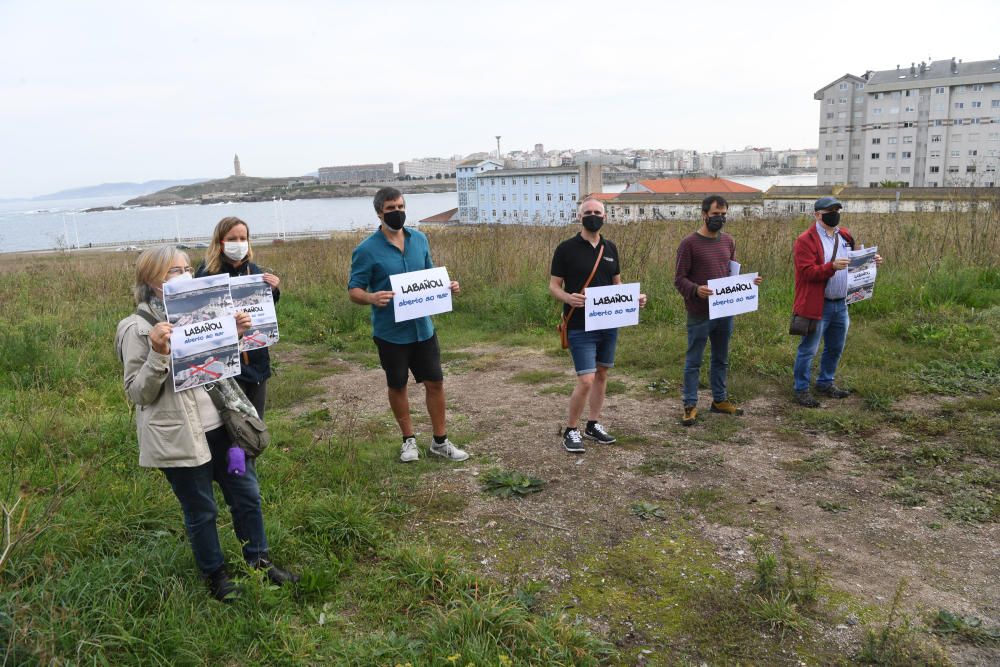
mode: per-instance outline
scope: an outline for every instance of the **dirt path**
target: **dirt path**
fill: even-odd
[[[474,456],[465,466],[445,466],[422,477],[428,495],[453,494],[463,499],[464,509],[448,522],[449,530],[460,530],[484,570],[498,577],[544,580],[556,591],[574,576],[576,562],[595,547],[608,549],[648,530],[628,509],[636,501],[659,502],[669,514],[684,514],[711,545],[720,564],[746,578],[753,562],[747,539],[755,534],[787,535],[792,546],[809,561],[821,563],[829,584],[868,605],[887,606],[901,577],[909,581],[905,606],[911,611],[943,609],[976,616],[994,625],[1000,622],[1000,535],[997,524],[969,524],[945,520],[935,507],[906,508],[883,496],[891,484],[860,458],[852,438],[805,433],[789,423],[792,410],[784,397],[767,395],[744,404],[746,416],[735,418],[708,414],[691,429],[679,425],[679,399],[650,392],[643,382],[615,370],[611,377],[624,383],[625,390],[609,397],[602,421],[622,442],[608,447],[590,443],[583,456],[563,451],[559,433],[569,397],[562,392],[574,382],[570,361],[525,348],[479,347],[457,351],[459,358],[445,365],[451,431],[476,434],[467,446]],[[326,400],[334,403],[346,396],[360,397],[357,409],[364,414],[387,415],[382,372],[355,367],[349,372],[324,378]],[[477,475],[495,465],[545,479],[545,491],[516,503],[490,498],[479,491]],[[995,664],[1000,661],[1000,649],[950,645],[951,658],[961,664]],[[411,391],[423,450],[430,436],[419,389]],[[860,626],[828,628],[848,650],[860,642]],[[512,567],[509,541],[535,545],[557,545],[558,551],[533,548]],[[614,641],[617,630],[590,618],[593,626]],[[534,385],[515,380],[531,371]],[[819,502],[842,511],[824,511]]]

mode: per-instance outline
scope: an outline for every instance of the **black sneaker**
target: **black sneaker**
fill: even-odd
[[[241,595],[242,589],[232,581],[225,567],[222,567],[217,570],[209,574],[204,577],[212,596],[217,600],[224,603],[231,603],[238,599]]]
[[[278,567],[266,558],[261,558],[249,564],[251,568],[259,570],[265,570],[268,579],[277,586],[282,586],[287,583],[296,583],[300,580],[300,576],[291,572]]]
[[[563,445],[566,451],[574,453],[583,453],[585,450],[580,432],[577,428],[570,428],[565,431],[563,438]]]
[[[806,390],[796,391],[795,393],[795,397],[798,404],[804,407],[813,408],[821,406],[819,402],[807,388]]]
[[[611,444],[616,442],[616,438],[608,433],[604,427],[599,422],[594,422],[591,426],[589,423],[583,434],[585,437],[603,444]]]
[[[850,390],[840,388],[833,384],[820,386],[816,384],[815,389],[816,392],[835,399],[843,399],[850,395]]]

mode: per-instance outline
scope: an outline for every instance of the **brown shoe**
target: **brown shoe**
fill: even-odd
[[[693,406],[684,406],[684,413],[682,423],[685,426],[691,426],[696,422],[697,418],[697,407],[692,405]]]
[[[731,401],[727,400],[720,402],[713,401],[710,408],[710,412],[725,414],[732,416],[739,416],[743,414],[743,410],[734,405]]]

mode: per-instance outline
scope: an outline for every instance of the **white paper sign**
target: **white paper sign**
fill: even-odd
[[[712,294],[708,297],[709,305],[709,318],[714,319],[731,316],[758,310],[758,287],[753,281],[757,278],[758,273],[750,273],[707,281],[707,286],[712,290]]]
[[[399,322],[452,311],[452,296],[450,288],[450,280],[445,266],[389,276],[393,293],[394,321]]]
[[[171,335],[171,364],[175,391],[181,391],[240,374],[238,339],[228,275],[221,274],[197,279],[169,281],[163,284],[164,303],[168,321],[174,326]]]
[[[235,317],[225,316],[221,318],[182,326],[175,326],[171,335],[171,359],[175,391],[181,391],[216,381],[223,378],[238,376],[241,370]]]
[[[271,346],[278,342],[279,336],[277,320],[272,290],[260,274],[233,277],[229,280],[235,312],[243,311],[251,316],[251,327],[240,340],[240,351],[246,351]]]
[[[623,327],[639,324],[639,303],[640,283],[625,284],[600,287],[588,287],[585,291],[585,330],[589,331]]]
[[[848,271],[848,283],[846,303],[851,304],[861,300],[872,298],[877,272],[877,266],[874,258],[877,253],[877,246],[854,251],[848,251],[847,255],[849,260]]]

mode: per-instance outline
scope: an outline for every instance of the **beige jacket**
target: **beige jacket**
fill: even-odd
[[[116,350],[124,365],[124,389],[129,400],[135,404],[140,466],[160,468],[199,466],[211,460],[211,453],[203,431],[201,418],[196,400],[192,391],[174,392],[172,385],[169,355],[160,354],[150,349],[149,336],[152,326],[143,318],[134,313],[119,322],[116,333]],[[143,303],[139,308],[149,310]]]

